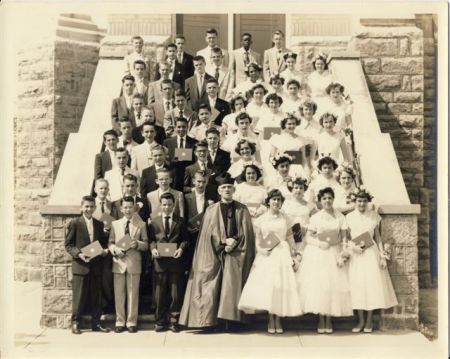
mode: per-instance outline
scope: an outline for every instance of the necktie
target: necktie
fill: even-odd
[[[277,59],[277,63],[279,66],[281,59],[281,55],[282,51],[280,48],[278,51]]]
[[[218,82],[219,76],[219,67],[216,67],[215,74],[214,73],[214,77]]]
[[[231,204],[228,204],[227,207],[227,218],[226,231],[227,237],[232,236],[232,230],[233,223],[232,225],[233,210]]]
[[[121,175],[124,176],[125,174],[125,169],[121,169]]]
[[[177,56],[178,61],[181,65],[182,61],[182,53],[180,52],[179,53],[178,51]]]
[[[137,112],[136,116],[137,120],[140,120],[140,112]]]
[[[210,152],[211,162],[214,162],[215,158],[216,152],[215,150],[211,150]]]
[[[199,95],[201,95],[203,86],[203,75],[199,75],[199,87],[198,91]]]
[[[101,213],[104,213],[105,212],[105,208],[103,200],[101,203]]]
[[[182,136],[180,139],[180,148],[184,148],[184,139]]]
[[[125,228],[125,234],[130,234],[129,228],[130,222],[130,220],[127,220]]]
[[[125,140],[123,142],[123,146],[126,148],[129,143],[129,141]]]
[[[183,117],[183,110],[179,110],[179,117]]]
[[[170,226],[169,219],[170,221],[170,216],[166,216],[165,219],[165,225],[164,223],[165,229],[165,235],[168,236],[170,231]]]
[[[165,101],[165,109],[163,110],[167,111],[170,110],[169,101]]]
[[[244,56],[244,64],[246,65],[250,62],[249,53],[248,51],[245,51]]]

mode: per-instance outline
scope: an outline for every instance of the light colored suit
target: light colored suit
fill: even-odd
[[[142,53],[140,54],[133,52],[132,53],[124,57],[124,75],[128,75],[129,74],[133,75],[134,74],[134,70],[133,66],[135,61],[140,60],[144,61],[146,65],[145,78],[146,78],[150,81],[151,80],[150,73],[150,68],[151,62],[149,58]]]
[[[151,149],[160,145],[155,141],[151,144],[145,142],[136,146],[132,148],[131,157],[131,169],[138,172],[140,177],[143,170],[153,165],[153,161]]]
[[[160,207],[161,205],[159,197],[161,193],[159,187],[158,189],[147,194],[148,203],[150,208],[151,218],[154,218],[161,215],[162,211]],[[170,188],[168,192],[172,193],[175,198],[174,212],[181,217],[184,217],[184,197],[182,192]]]
[[[114,167],[114,168],[106,172],[104,177],[109,183],[109,200],[113,202],[118,200],[122,198],[123,188],[122,190],[123,182],[123,177],[121,171],[119,167]],[[131,174],[137,177],[139,182],[139,175],[138,171],[133,170],[127,166],[125,169],[125,174]],[[138,188],[139,184],[138,182]]]
[[[132,239],[137,241],[137,248],[128,250],[122,258],[113,257],[113,262],[112,271],[114,274],[114,286],[116,317],[116,326],[136,326],[138,314],[139,292],[139,287],[141,268],[141,251],[148,251],[148,241],[146,224],[138,216],[134,216],[130,219],[129,230],[129,234]],[[124,216],[123,218],[112,222],[109,240],[109,249],[114,255],[116,247],[115,242],[124,237],[127,220]],[[127,311],[125,311],[125,301],[127,301]]]
[[[247,64],[245,62],[245,51],[243,47],[233,50],[230,54],[230,66],[229,64],[230,69],[234,71],[235,77],[235,86],[247,79],[247,75],[245,73],[245,68]],[[249,63],[255,63],[261,65],[261,55],[251,49],[249,51]]]
[[[219,79],[218,77],[219,88],[218,97],[227,101],[229,101],[231,97],[232,91],[235,85],[234,80],[234,74],[233,70],[229,68],[222,65],[219,69]],[[207,73],[213,77],[215,76],[216,66],[214,65],[208,65],[205,69]]]
[[[163,103],[163,96],[161,88],[162,79],[149,83],[147,93],[148,97],[147,102],[150,105],[152,105],[155,111],[156,121],[156,125],[163,127],[163,119],[164,111],[162,103]],[[174,91],[180,89],[180,85],[177,83],[172,81]]]
[[[287,66],[282,56],[287,53],[292,51],[286,48],[281,48],[280,58],[279,63],[277,59],[278,51],[275,47],[270,48],[264,51],[263,69],[264,75],[264,81],[269,82],[270,77],[278,73],[281,73]]]
[[[129,142],[125,147],[124,144],[124,140],[123,135],[120,135],[118,141],[117,148],[124,147],[126,148],[130,155],[131,155],[132,148],[138,145],[139,144],[132,139],[131,138],[131,142]]]
[[[208,46],[204,48],[198,51],[197,51],[196,55],[199,56],[203,56],[205,59],[205,63],[208,64],[206,65],[211,64],[211,53],[212,48]],[[221,48],[223,55],[223,64],[224,66],[228,66],[229,60],[229,56],[228,51],[222,48]]]

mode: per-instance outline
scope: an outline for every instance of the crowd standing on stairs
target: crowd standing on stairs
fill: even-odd
[[[333,333],[332,318],[357,315],[358,322],[352,331],[370,333],[374,329],[373,310],[395,306],[397,302],[387,267],[391,247],[380,235],[380,217],[373,197],[362,183],[353,137],[352,101],[343,85],[333,82],[327,55],[319,52],[312,61],[313,71],[307,76],[296,69],[298,55],[284,46],[284,33],[278,30],[273,33],[273,47],[259,54],[252,49],[252,34],[242,33],[241,48],[229,52],[219,47],[217,30],[209,28],[205,35],[207,46],[192,56],[184,51],[186,37],[179,35],[167,46],[164,60],[152,67],[143,50],[144,40],[138,36],[132,37],[133,52],[125,57],[121,96],[111,100],[111,127],[103,133],[104,151],[96,155],[92,193],[81,199],[81,216],[69,223],[64,246],[73,259],[73,298],[72,333],[80,334],[80,318],[89,297],[93,331],[109,332],[100,321],[102,311],[116,314],[114,332],[137,332],[141,293],[150,293],[152,299],[148,305],[155,315],[155,332],[193,328],[209,331],[233,331],[250,328],[249,319],[256,313],[267,313],[267,331],[272,334],[283,333],[283,318],[312,313],[318,315],[317,333]],[[157,73],[150,76],[149,68],[155,68]]]

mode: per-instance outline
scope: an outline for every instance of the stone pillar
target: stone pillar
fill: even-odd
[[[41,273],[41,245],[39,241],[41,225],[40,209],[47,204],[63,153],[69,132],[76,132],[79,126],[97,63],[100,37],[97,27],[86,17],[69,14],[59,16],[51,35],[41,42],[19,52],[18,75],[18,109],[15,118],[15,271],[15,279],[23,281],[39,280]]]

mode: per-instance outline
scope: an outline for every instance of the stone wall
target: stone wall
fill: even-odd
[[[431,113],[430,90],[430,81],[424,82],[424,68],[432,62],[424,51],[424,33],[417,25],[414,19],[402,19],[397,24],[395,20],[384,20],[371,19],[364,21],[364,25],[359,28],[350,42],[349,48],[360,51],[361,60],[373,102],[382,132],[388,132],[391,137],[411,202],[421,204],[421,213],[419,217],[419,267],[420,283],[423,288],[430,285],[430,270],[429,237],[430,223],[429,206],[430,198],[429,181],[430,165],[434,160],[431,150],[424,152],[428,148],[432,147],[432,143],[429,139],[434,118]],[[424,93],[427,97],[429,102],[425,102]],[[426,161],[424,153],[429,153]],[[426,113],[428,123],[424,122]]]
[[[99,45],[94,43],[84,44],[80,42],[60,39],[55,36],[40,44],[19,52],[18,77],[18,108],[15,120],[15,279],[23,281],[40,280],[40,257],[41,249],[39,239],[41,222],[40,209],[47,204],[70,131],[77,133],[98,60]]]

